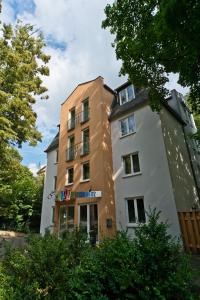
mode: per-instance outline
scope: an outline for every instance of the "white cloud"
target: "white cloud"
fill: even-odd
[[[55,128],[59,121],[60,105],[67,97],[76,86],[79,83],[93,79],[100,75],[105,78],[105,83],[114,88],[124,82],[125,78],[119,78],[118,75],[120,68],[120,62],[116,60],[115,52],[111,45],[113,38],[108,30],[101,29],[102,20],[105,18],[104,9],[107,3],[112,3],[114,0],[102,0],[98,1],[90,0],[34,0],[35,10],[32,14],[26,11],[17,17],[27,22],[32,23],[44,33],[45,37],[52,36],[54,40],[66,44],[66,48],[63,52],[58,48],[52,47],[52,44],[48,45],[45,51],[51,55],[50,68],[50,76],[44,79],[44,84],[48,87],[50,99],[47,101],[38,100],[35,109],[38,115],[38,128],[42,132],[45,139],[49,138],[51,128]],[[9,20],[13,20],[14,13],[11,7],[6,4],[4,10],[4,20],[6,20],[5,14]]]
[[[51,60],[49,65],[50,69],[50,76],[44,79],[44,84],[48,87],[49,91],[50,100],[41,102],[40,100],[34,107],[38,115],[38,126],[41,131],[41,123],[51,127],[59,123],[60,104],[66,99],[69,93],[75,88],[77,84],[95,78],[99,75],[105,77],[105,82],[114,88],[125,80],[118,77],[120,67],[120,63],[116,59],[114,50],[111,46],[112,38],[109,32],[101,28],[101,23],[104,18],[104,8],[108,1],[103,0],[99,1],[83,0],[60,0],[56,1],[56,6],[54,0],[35,0],[36,9],[34,14],[26,13],[18,17],[25,21],[34,24],[41,29],[47,38],[50,34],[56,41],[64,42],[67,46],[64,51],[48,46],[45,51],[51,55]]]
[[[36,163],[29,163],[28,167],[35,177],[37,174],[37,170],[38,172],[39,168]]]

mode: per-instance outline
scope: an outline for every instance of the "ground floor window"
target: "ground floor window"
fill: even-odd
[[[80,205],[79,206],[79,225],[87,234],[90,239],[94,241],[91,242],[94,242],[98,240],[98,208],[97,204],[82,204]]]
[[[146,221],[145,211],[144,206],[144,199],[141,197],[138,197],[134,198],[127,198],[126,201],[128,225],[131,225],[139,223],[145,223]]]
[[[70,205],[71,206],[64,205],[59,207],[59,227],[61,233],[66,230],[69,230],[74,228],[74,206]]]

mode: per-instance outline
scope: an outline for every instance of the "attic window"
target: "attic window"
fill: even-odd
[[[134,89],[133,85],[130,85],[128,86],[124,89],[119,92],[119,95],[120,105],[122,105],[133,100],[135,97]]]

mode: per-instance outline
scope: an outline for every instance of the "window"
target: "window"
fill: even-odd
[[[60,206],[59,213],[59,217],[60,231],[61,233],[65,231],[65,230],[69,230],[74,228],[74,206],[70,206],[72,205],[68,206]]]
[[[126,104],[125,103],[130,101],[134,99],[135,97],[134,89],[133,85],[129,85],[129,86],[119,92],[119,95],[120,105]]]
[[[69,161],[74,159],[75,154],[74,139],[74,135],[73,135],[69,137],[68,140],[67,156],[67,160]]]
[[[90,167],[89,162],[85,162],[87,163],[83,163],[82,166],[82,181],[89,180],[90,178]]]
[[[143,198],[134,198],[132,199],[126,199],[127,205],[127,210],[128,224],[145,223],[146,221],[145,211],[144,206],[144,202]]]
[[[56,150],[56,163],[58,163],[58,150]]]
[[[81,122],[87,122],[85,121],[89,120],[89,100],[87,99],[83,101],[82,104],[82,111]]]
[[[138,153],[134,153],[136,154],[130,154],[123,157],[124,171],[125,175],[130,175],[135,174],[140,172],[140,167]]]
[[[75,108],[74,108],[70,110],[69,113],[68,128],[68,130],[71,130],[75,128]]]
[[[67,223],[68,229],[69,229],[74,227],[74,206],[69,206],[67,212]]]
[[[98,208],[97,204],[81,204],[79,207],[79,225],[85,233],[87,233],[90,238],[90,241],[95,243],[98,239]]]
[[[133,132],[135,132],[135,120],[134,115],[132,115],[128,117],[121,120],[120,119],[121,131],[121,136],[123,136],[129,134]]]
[[[68,170],[67,168],[67,172],[66,185],[68,184],[72,184],[73,183],[74,169],[73,168],[69,168]]]
[[[84,155],[88,154],[89,152],[89,128],[88,128],[82,131],[82,147],[81,154]]]
[[[56,190],[57,180],[57,176],[54,176],[54,192]]]
[[[52,223],[54,223],[55,215],[55,206],[53,206],[52,209]]]

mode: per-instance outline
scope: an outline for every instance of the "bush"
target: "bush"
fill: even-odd
[[[9,250],[6,257],[3,262],[0,278],[0,287],[2,283],[4,287],[0,292],[5,297],[1,299],[17,300],[52,299],[60,300],[71,299],[90,300],[127,299],[148,300],[152,299],[165,300],[190,300],[195,299],[190,290],[190,282],[191,274],[187,259],[183,253],[179,243],[170,236],[167,232],[168,224],[158,222],[159,214],[154,211],[149,215],[149,223],[141,225],[136,232],[136,239],[130,240],[125,232],[118,232],[115,237],[104,239],[95,249],[86,242],[86,238],[80,231],[76,230],[72,233],[69,233],[61,239],[51,235],[46,235],[44,238],[35,236],[31,237],[28,245],[25,250]]]

